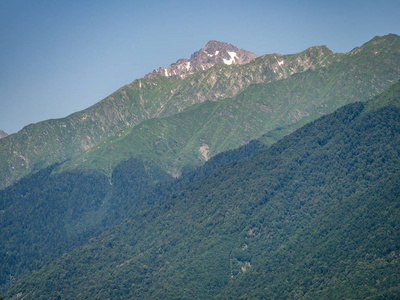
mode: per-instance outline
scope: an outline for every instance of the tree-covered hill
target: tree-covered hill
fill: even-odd
[[[115,167],[110,177],[100,173],[88,173],[75,171],[52,174],[57,165],[53,165],[38,172],[25,177],[14,184],[0,191],[0,256],[0,294],[13,282],[22,276],[38,269],[46,263],[59,257],[63,254],[87,242],[112,226],[120,223],[125,219],[162,202],[175,192],[194,182],[201,180],[225,165],[249,156],[265,147],[261,142],[253,141],[247,145],[235,150],[222,153],[212,158],[204,165],[196,170],[186,171],[180,178],[175,180],[169,175],[157,168],[133,158],[124,161]]]
[[[326,299],[397,299],[400,292],[399,261],[400,249],[400,135],[399,82],[387,92],[369,102],[351,104],[302,127],[269,148],[250,157],[221,168],[207,177],[175,193],[162,204],[129,219],[15,284],[5,295],[10,298],[22,297],[26,299],[76,299],[95,298],[118,299],[212,299],[284,299],[293,298]]]

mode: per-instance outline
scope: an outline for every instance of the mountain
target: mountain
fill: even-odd
[[[246,64],[258,57],[257,55],[248,51],[240,49],[230,44],[213,40],[208,42],[204,48],[192,54],[191,59],[179,59],[176,63],[172,64],[166,68],[161,67],[146,75],[145,77],[153,77],[158,75],[180,79],[185,77],[198,71],[203,71],[208,69],[217,64],[224,64],[228,65],[235,64]]]
[[[5,297],[30,299],[39,296],[44,299],[106,298],[111,299],[213,299],[281,299],[294,298],[317,299],[397,299],[400,289],[399,267],[400,231],[400,175],[400,81],[386,92],[365,103],[359,102],[347,105],[302,127],[265,150],[260,151],[249,157],[218,169],[201,180],[182,188],[159,205],[130,218],[82,246],[56,260],[21,280],[8,290]]]
[[[8,136],[9,135],[2,130],[0,130],[0,139],[1,139]]]
[[[89,149],[122,130],[132,127],[145,120],[173,115],[195,104],[207,101],[216,101],[235,96],[253,83],[269,82],[286,78],[295,73],[314,68],[323,61],[331,55],[331,51],[325,47],[313,47],[297,54],[283,56],[278,54],[266,55],[258,58],[245,65],[234,65],[218,64],[205,71],[199,71],[180,80],[162,76],[138,79],[122,88],[88,109],[73,114],[65,118],[45,121],[27,126],[17,133],[0,140],[0,187],[5,187],[28,174],[73,157]],[[396,69],[396,62],[391,61],[390,56],[388,60]]]
[[[157,166],[175,177],[179,176],[183,168],[193,168],[202,164],[208,159],[218,153],[236,148],[264,135],[262,140],[265,144],[270,145],[301,126],[346,104],[370,99],[400,78],[400,40],[397,35],[377,38],[346,54],[331,54],[323,47],[310,48],[301,56],[322,58],[321,62],[314,67],[285,78],[266,83],[252,84],[234,97],[212,102],[208,101],[194,105],[172,116],[144,121],[119,133],[115,136],[105,140],[97,146],[73,158],[61,166],[61,170],[91,170],[100,171],[110,176],[113,168],[120,162],[131,157],[135,157],[146,163]],[[298,60],[299,56],[281,56],[282,66],[289,65]],[[214,71],[213,67],[202,74]]]
[[[170,163],[162,168],[172,174],[179,175],[184,163],[193,160],[191,167],[204,162],[204,155],[198,157],[199,149],[207,154],[207,158],[219,152],[239,146],[251,139],[268,132],[270,137],[266,142],[269,144],[302,125],[347,103],[371,98],[386,89],[400,77],[399,40],[397,35],[391,34],[383,37],[376,37],[362,46],[344,54],[334,54],[324,46],[312,47],[298,54],[286,55],[273,54],[261,56],[243,65],[218,64],[205,71],[200,71],[179,80],[163,76],[139,79],[123,87],[108,97],[88,109],[58,120],[50,120],[30,125],[18,132],[0,140],[0,187],[5,187],[30,173],[81,154],[113,136],[118,137],[123,130],[131,128],[146,120],[172,116],[192,106],[206,101],[229,102],[229,98],[235,97],[249,88],[248,93],[255,99],[258,93],[264,90],[258,98],[261,102],[252,107],[250,101],[248,106],[260,116],[265,111],[272,114],[274,118],[269,125],[255,132],[244,132],[239,123],[233,120],[238,128],[235,134],[230,134],[227,142],[214,139],[215,147],[209,141],[204,144],[197,137],[193,137],[195,141],[187,150],[192,153],[181,163]],[[268,84],[290,78],[282,87],[272,85],[270,90]],[[280,93],[286,101],[290,101],[290,105],[281,105]],[[259,120],[250,113],[248,116],[256,125]],[[313,81],[304,88],[300,80]],[[244,130],[255,130],[258,126],[245,126]],[[246,106],[247,101],[240,101],[242,108]],[[220,139],[227,135],[219,130]],[[304,77],[298,81],[296,76],[300,74]],[[300,107],[296,106],[296,102],[301,102]],[[96,169],[105,169],[100,165]],[[314,89],[313,84],[320,85]],[[230,114],[228,110],[222,114]]]

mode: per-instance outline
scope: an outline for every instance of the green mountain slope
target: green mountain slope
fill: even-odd
[[[399,268],[400,166],[400,131],[399,88],[398,84],[371,102],[350,104],[297,130],[268,149],[248,158],[220,169],[210,176],[176,193],[163,204],[125,222],[21,281],[7,292],[6,297],[40,298],[45,299],[61,297],[66,299],[89,298],[136,299],[181,299],[240,298],[246,299],[339,298],[397,299],[400,288]],[[378,107],[379,98],[397,104]]]
[[[123,87],[100,102],[85,110],[73,114],[65,118],[54,120],[50,120],[27,126],[19,132],[0,140],[0,189],[31,172],[39,170],[56,162],[61,162],[93,147],[106,138],[112,136],[119,131],[137,124],[144,120],[172,115],[194,104],[206,101],[216,101],[228,97],[232,97],[253,83],[268,82],[285,78],[297,72],[302,72],[310,68],[314,68],[332,54],[330,50],[325,47],[313,47],[297,54],[284,56],[277,54],[266,55],[257,59],[246,65],[217,65],[203,72],[198,72],[181,80],[176,80],[160,76],[138,79]],[[278,64],[284,60],[286,64]]]
[[[0,260],[0,294],[11,284],[21,277],[41,267],[50,261],[58,258],[63,254],[86,243],[91,239],[113,226],[122,222],[125,218],[133,216],[144,210],[161,203],[173,193],[192,183],[201,180],[226,164],[245,158],[265,147],[257,141],[253,141],[247,145],[236,150],[223,153],[214,157],[201,167],[194,171],[186,172],[178,179],[172,181],[172,177],[158,169],[154,167],[145,166],[141,161],[131,158],[121,163],[115,167],[110,178],[102,174],[90,174],[83,172],[68,172],[52,175],[55,165],[49,167],[27,176],[14,184],[0,191]]]
[[[262,141],[269,145],[303,125],[346,104],[370,99],[387,88],[400,78],[400,37],[393,35],[378,37],[347,54],[327,56],[319,66],[301,73],[297,73],[285,79],[252,85],[234,97],[211,103],[207,102],[192,106],[184,111],[167,118],[161,118],[145,121],[112,137],[61,166],[61,170],[70,170],[74,168],[100,170],[110,176],[112,170],[119,162],[132,156],[156,165],[174,176],[179,176],[182,168],[198,166],[217,153],[237,148],[251,140],[265,135]]]

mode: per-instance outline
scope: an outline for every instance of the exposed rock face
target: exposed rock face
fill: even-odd
[[[245,64],[258,57],[257,55],[248,51],[241,49],[239,49],[233,45],[212,40],[206,44],[205,48],[193,53],[190,59],[179,59],[176,63],[172,64],[166,68],[161,67],[146,75],[145,77],[151,77],[158,75],[169,77],[183,78],[197,71],[204,71],[214,66],[214,65],[223,63],[228,65],[235,64]]]
[[[0,130],[0,139],[1,139],[8,136],[9,135],[2,130]]]

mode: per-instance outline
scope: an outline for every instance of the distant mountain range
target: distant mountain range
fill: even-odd
[[[229,44],[211,41],[201,50],[192,55],[191,60],[182,60],[160,71],[156,71],[125,86],[90,108],[62,119],[50,120],[27,126],[19,132],[0,140],[0,186],[5,187],[28,174],[42,169],[54,163],[72,159],[59,170],[84,169],[104,172],[110,176],[114,167],[120,162],[132,156],[143,160],[145,164],[155,165],[174,176],[179,176],[184,168],[195,168],[217,153],[239,147],[252,139],[265,135],[264,142],[269,145],[299,127],[348,103],[367,100],[383,91],[400,78],[400,36],[391,34],[383,37],[377,37],[348,53],[333,53],[324,46],[312,47],[300,53],[291,55],[270,54],[258,57],[245,50],[240,50]],[[194,67],[181,73],[177,71],[182,63],[189,63]],[[174,69],[177,76],[171,76]]]
[[[190,107],[172,116],[145,121],[124,131],[69,161],[61,167],[64,171],[79,168],[108,172],[122,160],[135,157],[161,168],[174,176],[179,176],[183,168],[193,168],[202,164],[209,158],[221,152],[237,148],[251,140],[265,135],[264,142],[270,145],[299,127],[348,103],[365,100],[377,94],[379,85],[384,89],[394,83],[393,78],[400,79],[400,56],[391,54],[399,53],[400,39],[396,36],[386,54],[383,45],[391,39],[376,39],[347,54],[333,54],[325,47],[314,47],[296,55],[279,57],[277,66],[285,66],[290,70],[292,65],[301,61],[302,66],[307,65],[306,71],[300,72],[281,80],[251,85],[235,96],[215,102],[207,101]],[[382,59],[382,64],[377,64],[375,52],[378,48],[382,56],[389,57],[393,64],[383,71],[379,70],[387,59]]]

